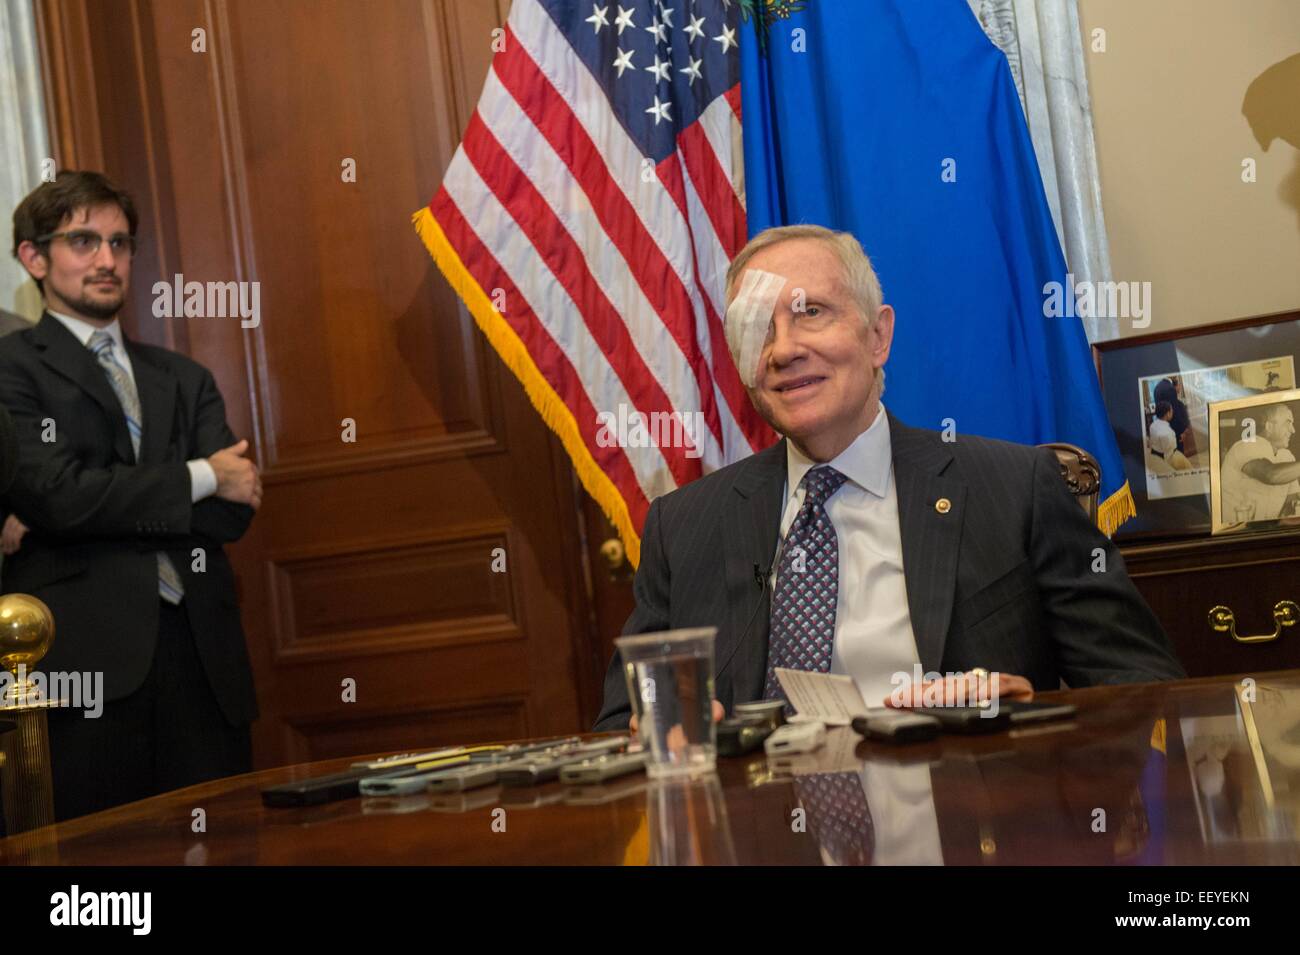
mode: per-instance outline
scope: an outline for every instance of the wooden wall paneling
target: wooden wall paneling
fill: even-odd
[[[165,237],[158,258],[136,263],[135,292],[179,271],[187,280],[259,282],[262,323],[246,330],[236,319],[141,320],[153,340],[173,342],[215,372],[235,432],[253,437],[266,488],[265,503],[246,538],[231,549],[263,714],[254,731],[258,764],[368,750],[586,728],[598,707],[590,597],[575,514],[579,503],[567,458],[434,267],[410,226],[409,214],[429,199],[478,97],[502,8],[469,0],[373,3],[228,0],[131,0],[110,10],[78,0],[41,0],[46,51],[63,141],[82,151],[99,136],[105,171],[129,184]],[[65,53],[79,42],[91,50],[82,70]],[[489,571],[495,547],[506,552],[507,573]],[[356,680],[357,702],[342,702],[341,681]],[[356,442],[341,440],[343,418],[356,420]],[[340,177],[343,159],[356,159],[356,183]],[[191,50],[191,32],[206,30],[206,52]],[[132,81],[131,95],[101,91]]]
[[[174,214],[164,130],[160,127],[161,113],[158,73],[153,55],[156,45],[149,14],[150,0],[127,0],[109,5],[82,0],[40,0],[35,4],[38,39],[45,54],[42,66],[48,124],[57,167],[103,170],[133,194],[139,213],[141,245],[133,264],[133,279],[122,323],[135,338],[187,352],[185,325],[153,317],[151,285],[158,275],[169,274],[176,259]]]
[[[1300,667],[1300,626],[1285,627],[1277,641],[1248,644],[1232,641],[1230,634],[1214,631],[1208,623],[1208,612],[1216,605],[1226,605],[1234,612],[1238,634],[1244,636],[1274,632],[1273,606],[1282,599],[1300,602],[1300,531],[1294,529],[1275,532],[1126,545],[1123,549],[1125,563],[1135,584],[1164,626],[1188,674],[1192,677],[1252,673]]]
[[[431,738],[447,741],[457,741],[473,738],[492,740],[518,739],[527,734],[523,697],[512,700],[501,698],[493,703],[475,707],[459,707],[448,710],[434,708],[390,709],[375,716],[355,715],[339,720],[290,719],[288,725],[291,741],[289,748],[292,761],[316,761],[378,752],[386,749],[416,752],[429,747]]]
[[[98,109],[93,107],[96,95],[86,4],[72,0],[36,0],[34,5],[38,38],[42,51],[42,74],[50,141],[59,165],[101,168],[104,163]]]
[[[437,532],[413,535],[407,547],[393,540],[349,552],[333,547],[269,562],[280,618],[275,651],[277,662],[355,656],[361,646],[369,654],[408,649],[470,645],[492,640],[520,639],[519,600],[513,586],[518,578],[494,572],[482,556],[498,547],[510,557],[510,528],[500,521],[479,530],[459,529],[439,541]],[[418,589],[408,586],[410,578],[422,576],[439,579],[445,586]]]

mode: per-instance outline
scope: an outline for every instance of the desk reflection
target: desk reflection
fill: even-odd
[[[715,772],[695,777],[658,779],[650,781],[646,789],[647,825],[649,836],[649,861],[651,865],[735,865],[737,860],[721,782]]]
[[[1206,845],[1258,842],[1293,843],[1300,828],[1300,688],[1283,684],[1243,682],[1231,688],[1231,710],[1227,712],[1228,689],[1219,695],[1217,712],[1181,717],[1179,725],[1201,838]]]
[[[1042,695],[1078,705],[1074,719],[975,737],[948,736],[907,747],[860,740],[849,728],[832,730],[816,753],[773,759],[760,753],[718,761],[716,774],[693,779],[650,781],[642,773],[591,786],[488,787],[470,792],[391,799],[355,799],[296,809],[267,809],[260,790],[278,783],[340,771],[356,758],[268,770],[169,794],[0,841],[0,863],[183,865],[267,864],[832,865],[1223,865],[1300,863],[1300,670],[1242,679],[1228,677],[1138,686],[1102,687]],[[199,837],[191,829],[196,805],[205,808],[209,829]]]

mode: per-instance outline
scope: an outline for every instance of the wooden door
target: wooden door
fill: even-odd
[[[253,439],[264,474],[265,502],[248,536],[232,549],[262,714],[254,730],[258,765],[462,741],[568,732],[589,727],[598,706],[603,647],[596,638],[580,495],[563,452],[433,265],[408,220],[434,193],[478,97],[505,8],[487,0],[122,0],[39,0],[52,135],[61,165],[100,168],[132,190],[142,209],[143,249],[136,262],[128,332],[189,354],[215,373],[234,430]],[[177,273],[187,281],[259,282],[261,323],[245,328],[238,319],[154,318],[150,286]]]

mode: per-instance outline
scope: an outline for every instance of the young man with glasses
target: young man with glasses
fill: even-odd
[[[0,339],[0,402],[13,414],[21,457],[17,477],[4,500],[2,591],[35,595],[49,605],[56,622],[56,641],[38,668],[46,672],[102,674],[102,714],[93,719],[87,710],[52,709],[49,721],[56,815],[61,820],[203,781],[251,770],[249,725],[257,709],[231,569],[222,545],[242,537],[262,499],[259,472],[227,425],[223,400],[210,372],[185,356],[127,338],[118,319],[129,291],[138,220],[131,198],[98,172],[64,172],[27,195],[14,214],[14,254],[42,290],[46,309],[37,325]]]

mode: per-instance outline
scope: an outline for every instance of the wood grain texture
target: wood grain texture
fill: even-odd
[[[1131,545],[1121,548],[1130,576],[1165,628],[1189,676],[1206,676],[1288,668],[1300,664],[1300,632],[1288,627],[1275,642],[1245,645],[1233,641],[1229,634],[1213,631],[1207,620],[1210,609],[1220,604],[1229,606],[1235,614],[1240,635],[1270,633],[1275,627],[1271,612],[1276,602],[1286,599],[1300,602],[1300,529],[1276,532]]]
[[[944,736],[932,742],[902,746],[837,738],[851,730],[833,730],[827,748],[846,743],[844,768],[880,781],[896,777],[933,799],[931,862],[953,865],[1296,865],[1300,859],[1295,823],[1300,777],[1269,708],[1281,704],[1294,715],[1300,672],[1257,674],[1261,697],[1253,715],[1254,739],[1239,718],[1232,677],[1054,692],[1039,698],[1073,702],[1079,710],[1070,721],[985,736]],[[287,767],[198,786],[0,841],[0,863],[182,865],[199,851],[205,864],[361,865],[635,865],[667,861],[752,865],[817,865],[824,859],[820,821],[810,808],[804,832],[792,830],[792,812],[802,804],[796,777],[774,773],[762,753],[720,760],[717,776],[691,784],[650,785],[644,776],[628,777],[601,790],[552,783],[541,787],[495,788],[451,797],[355,798],[305,809],[265,809],[259,790],[282,782],[310,778],[346,768],[348,759]],[[882,800],[869,808],[877,853],[924,837],[905,800]],[[306,735],[321,753],[365,740],[366,723],[335,732],[314,728]],[[1223,771],[1208,806],[1194,784],[1210,739]],[[453,741],[431,713],[429,732],[407,740],[414,745]],[[1275,803],[1268,805],[1253,753],[1256,747],[1268,766]],[[476,711],[474,728],[509,723],[503,708],[494,716]],[[207,832],[190,831],[194,806],[206,809]],[[505,809],[506,831],[493,831],[494,811]],[[1106,811],[1105,832],[1093,829],[1096,809]],[[1205,812],[1218,813],[1211,831],[1202,828]]]
[[[580,498],[562,450],[436,270],[410,224],[410,215],[432,196],[478,98],[503,8],[470,0],[395,0],[367,5],[344,0],[133,0],[116,4],[39,0],[40,24],[54,137],[62,164],[101,169],[131,191],[141,211],[141,239],[124,323],[129,334],[182,351],[214,372],[235,434],[250,437],[265,482],[265,502],[248,535],[231,549],[263,716],[254,727],[256,763],[264,766],[362,748],[398,747],[433,724],[455,733],[523,734],[572,732],[592,725],[599,702],[599,661],[579,527]],[[180,273],[186,281],[258,282],[261,322],[244,328],[237,318],[162,318],[152,315],[152,285]],[[344,679],[357,683],[357,703],[342,700]],[[341,175],[347,160],[356,162],[355,183]],[[205,50],[194,50],[194,30],[204,30]],[[506,560],[503,574],[490,569],[498,553]]]

